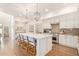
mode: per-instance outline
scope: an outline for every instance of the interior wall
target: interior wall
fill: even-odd
[[[3,30],[2,34],[3,32],[2,36],[4,37],[5,36],[9,37],[9,15],[5,13],[1,12],[0,13],[0,22],[2,25],[2,32]]]
[[[1,23],[5,26],[9,26],[9,15],[5,13],[1,12],[0,13],[0,23]]]

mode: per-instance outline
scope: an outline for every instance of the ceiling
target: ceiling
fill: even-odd
[[[16,17],[21,17],[25,18],[26,13],[30,15],[31,15],[36,11],[38,10],[39,11],[41,15],[45,15],[51,12],[56,13],[60,11],[65,7],[73,5],[77,5],[79,4],[75,4],[71,3],[73,4],[63,3],[37,3],[39,4],[33,3],[0,3],[0,11],[2,11],[6,13],[10,14]]]

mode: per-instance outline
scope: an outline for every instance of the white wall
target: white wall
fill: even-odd
[[[5,26],[9,26],[9,15],[5,13],[1,12],[0,13],[0,23],[4,25]]]
[[[4,12],[0,12],[0,22],[3,26],[3,35],[5,31],[6,32],[5,30],[4,32],[4,28],[7,26],[9,29],[9,36],[10,34],[9,38],[12,39],[13,39],[14,35],[14,31],[13,27],[14,29],[13,24],[14,26],[13,21],[13,16],[5,13]]]
[[[6,32],[4,28],[7,27],[9,27],[9,15],[3,12],[0,12],[0,22],[2,25],[2,31],[3,31],[2,35],[4,38],[4,35]],[[9,34],[9,33],[8,32],[8,34]]]

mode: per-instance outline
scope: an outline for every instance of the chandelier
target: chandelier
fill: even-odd
[[[36,11],[32,14],[34,15],[29,15],[30,13],[26,13],[26,18],[30,19],[31,16],[33,17],[31,18],[37,22],[38,21],[39,21],[41,16],[39,11],[38,10],[38,4],[36,4]],[[27,12],[27,10],[25,11]]]
[[[39,21],[39,20],[41,16],[40,17],[40,12],[38,11],[37,10],[34,14],[34,19],[35,21]]]

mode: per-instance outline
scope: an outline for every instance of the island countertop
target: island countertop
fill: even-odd
[[[50,36],[51,38],[52,34],[43,34],[31,33],[19,33],[23,35],[32,37],[42,39],[40,38],[45,38]]]

